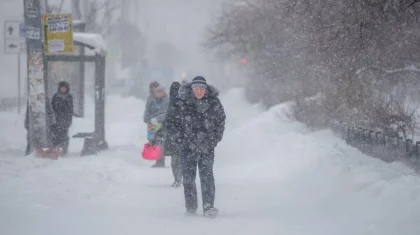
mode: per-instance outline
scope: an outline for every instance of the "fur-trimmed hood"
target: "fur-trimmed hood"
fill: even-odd
[[[222,139],[225,127],[225,121],[226,117],[223,106],[218,98],[219,92],[214,86],[208,85],[206,93],[203,99],[199,100],[195,99],[193,91],[191,87],[191,83],[181,86],[179,90],[176,104],[168,111],[168,115],[175,118],[168,118],[166,125],[172,138],[177,139],[176,146],[182,145],[182,151],[186,149],[194,153],[208,154],[213,155],[214,153],[214,149]]]
[[[182,85],[179,89],[178,94],[178,98],[185,101],[193,100],[194,98],[194,96],[193,91],[191,87],[191,83],[187,83],[189,84]],[[217,98],[219,94],[219,90],[213,86],[208,84],[207,85],[207,89],[204,98]]]
[[[64,93],[70,93],[70,86],[68,82],[66,81],[61,81],[60,83],[59,81],[58,87],[58,91],[60,94],[60,88],[63,87],[64,87],[68,90]]]

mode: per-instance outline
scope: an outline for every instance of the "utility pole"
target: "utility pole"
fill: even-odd
[[[42,19],[41,4],[40,0],[24,0],[24,12],[25,32],[27,56],[28,89],[29,123],[29,140],[32,148],[48,148],[50,144],[47,137],[48,129],[47,119],[46,84],[47,84],[45,75],[44,60],[43,30]]]
[[[21,96],[21,57],[20,52],[17,57],[18,67],[17,65],[18,69],[17,68],[18,75],[18,79],[17,77],[18,83],[18,114],[22,113],[21,112],[21,105],[22,107],[21,101],[22,97]]]

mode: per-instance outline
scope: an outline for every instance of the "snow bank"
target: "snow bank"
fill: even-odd
[[[227,93],[220,96],[220,99],[223,103],[227,119],[226,121],[228,129],[234,129],[243,126],[243,123],[258,115],[264,111],[264,107],[259,104],[251,105],[243,101],[245,100],[244,89],[237,88],[231,90]]]
[[[223,184],[239,187],[250,187],[249,195],[238,195],[234,206],[228,205],[229,210],[235,210],[237,206],[260,212],[260,216],[270,212],[280,214],[278,218],[284,223],[299,229],[299,234],[416,234],[420,227],[416,221],[420,214],[420,203],[417,198],[420,192],[420,180],[416,173],[401,163],[390,164],[364,155],[358,150],[347,145],[344,141],[337,138],[328,130],[309,133],[303,125],[287,118],[291,106],[283,103],[243,123],[242,127],[226,133],[224,142],[219,145],[217,152],[216,171]]]

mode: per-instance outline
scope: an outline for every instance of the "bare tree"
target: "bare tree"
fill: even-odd
[[[307,111],[304,115],[323,112],[323,118],[333,118],[372,125],[383,127],[395,124],[395,120],[406,122],[406,126],[413,122],[412,109],[407,109],[407,99],[412,99],[407,95],[419,92],[412,88],[420,87],[415,78],[420,57],[420,29],[417,16],[420,12],[420,6],[417,1],[399,0],[269,0],[253,1],[249,0],[231,7],[215,21],[209,29],[205,44],[206,48],[226,57],[227,55],[244,56],[251,62],[247,66],[251,73],[248,90],[255,101],[262,101],[269,106],[286,100],[296,100],[301,104],[304,99],[320,92],[322,106],[315,113],[313,109]],[[392,96],[392,102],[385,101],[391,99],[390,93],[403,88],[407,92]]]
[[[44,0],[43,5],[41,7],[41,11],[42,11],[48,14],[57,14],[61,13],[64,1],[65,0],[61,0],[59,5],[55,5],[51,4],[50,3],[48,0]]]

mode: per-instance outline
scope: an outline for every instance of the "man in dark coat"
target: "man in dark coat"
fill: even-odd
[[[197,167],[198,166],[202,192],[203,210],[205,216],[213,217],[217,215],[218,211],[214,206],[215,192],[215,185],[213,171],[214,157],[214,150],[217,145],[222,139],[225,127],[225,120],[226,118],[223,106],[218,97],[218,90],[212,86],[207,84],[203,77],[199,76],[194,78],[192,82],[182,86],[179,90],[179,95],[176,102],[177,107],[180,117],[172,121],[168,120],[167,126],[172,129],[173,136],[179,137],[179,143],[182,147],[182,152],[181,157],[184,192],[186,209],[187,209],[186,215],[195,215],[198,208],[196,183],[195,183]]]
[[[179,136],[176,136],[177,130],[180,127],[170,126],[168,129],[168,124],[173,125],[180,122],[176,120],[180,118],[180,113],[176,105],[178,93],[181,86],[180,82],[173,82],[170,87],[169,98],[170,99],[165,119],[162,128],[165,134],[165,145],[164,151],[165,156],[171,156],[171,166],[174,178],[173,187],[180,187],[182,183],[181,165],[181,161],[180,157],[181,153],[181,146],[179,142],[180,138]]]
[[[68,135],[69,129],[72,123],[73,111],[73,98],[70,92],[70,88],[69,83],[63,81],[59,83],[58,90],[54,95],[52,99],[52,103],[51,104],[56,116],[56,124],[52,128],[54,137],[53,142],[54,147],[59,147],[63,148],[65,154],[67,154],[69,143],[69,137]]]

